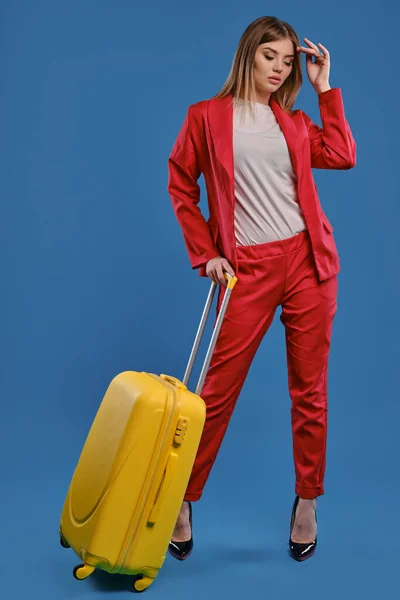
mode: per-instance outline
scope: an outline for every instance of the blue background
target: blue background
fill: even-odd
[[[283,328],[277,316],[254,361],[202,501],[194,506],[195,554],[183,565],[169,556],[159,577],[147,593],[158,599],[189,591],[191,598],[223,597],[327,598],[395,598],[399,482],[397,437],[400,414],[398,396],[399,283],[398,278],[398,87],[397,3],[368,4],[346,2],[307,4],[289,0],[280,8],[275,3],[203,0],[200,5],[181,1],[139,3],[125,0],[17,1],[1,3],[1,255],[2,259],[1,328],[1,554],[2,593],[10,599],[118,597],[132,585],[130,578],[97,573],[82,583],[71,577],[77,558],[58,544],[58,523],[68,484],[95,412],[110,380],[126,368],[182,376],[210,283],[192,271],[167,192],[167,158],[189,105],[216,94],[226,79],[240,35],[251,21],[268,13],[291,23],[300,37],[324,44],[331,53],[331,86],[342,89],[346,115],[357,143],[357,167],[348,171],[313,171],[322,204],[334,227],[342,268],[339,278],[339,307],[334,326],[329,377],[329,432],[325,495],[318,502],[319,547],[314,558],[300,565],[287,556],[290,512],[295,493]],[[320,124],[317,96],[308,80],[303,56],[304,83],[295,105]],[[203,178],[201,207],[207,212]],[[196,365],[192,386],[202,363]]]

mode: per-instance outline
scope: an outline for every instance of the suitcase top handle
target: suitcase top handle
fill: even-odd
[[[187,386],[184,384],[178,379],[172,376],[171,376],[165,374],[161,374],[160,377],[164,380],[177,386],[175,387],[184,391],[187,390]]]

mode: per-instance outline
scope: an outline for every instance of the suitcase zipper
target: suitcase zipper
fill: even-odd
[[[133,530],[130,535],[127,543],[118,560],[119,565],[117,573],[123,568],[128,554],[132,551],[135,543],[135,536],[143,518],[149,495],[154,480],[159,473],[160,469],[161,460],[165,453],[165,449],[167,445],[167,441],[170,436],[171,425],[177,413],[177,402],[175,400],[176,396],[175,392],[176,390],[175,386],[171,383],[154,374],[147,373],[145,374],[160,382],[164,390],[167,389],[167,407],[171,406],[168,418],[161,423],[161,430],[165,432],[162,437],[157,441],[159,447],[155,464],[152,470],[152,476],[144,482],[141,494],[141,507]],[[172,398],[172,407],[171,405]]]

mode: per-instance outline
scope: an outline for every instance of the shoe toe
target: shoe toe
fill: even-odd
[[[178,542],[170,541],[168,547],[170,554],[179,560],[183,560],[189,556],[193,549],[193,541],[192,539],[186,542]]]
[[[313,542],[307,543],[299,543],[293,542],[290,538],[289,543],[289,548],[291,556],[297,561],[301,561],[305,560],[313,555],[317,544],[317,539]]]

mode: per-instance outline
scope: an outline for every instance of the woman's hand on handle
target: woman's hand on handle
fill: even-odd
[[[209,278],[214,282],[218,284],[224,285],[226,287],[228,283],[224,275],[225,270],[231,277],[235,276],[235,273],[233,269],[230,264],[224,257],[219,256],[212,259],[207,263],[206,268],[206,273]]]

